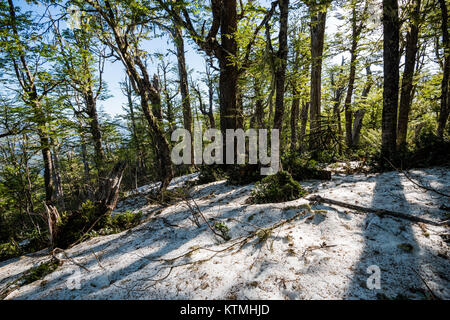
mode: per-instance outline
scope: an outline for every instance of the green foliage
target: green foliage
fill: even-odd
[[[229,235],[229,228],[225,223],[221,222],[217,222],[214,224],[214,228],[219,231],[226,240],[230,240],[232,238]]]
[[[282,160],[283,168],[290,173],[295,180],[300,181],[310,179],[331,180],[331,173],[319,168],[317,161],[309,159],[300,158],[300,155],[294,153],[290,153],[283,157]]]
[[[99,214],[97,208],[93,202],[88,200],[82,206],[81,210],[69,214],[67,213],[63,213],[57,226],[58,232],[56,239],[56,247],[65,248],[77,241],[81,239],[84,240],[100,235],[106,235],[120,232],[138,225],[142,217],[142,213],[135,214],[129,211],[113,215]]]
[[[450,141],[442,140],[435,135],[433,131],[429,130],[422,130],[417,136],[414,140],[415,144],[415,148],[412,152],[408,152],[403,156],[406,165],[410,167],[414,166],[416,167],[420,167],[438,165],[450,165]]]
[[[306,195],[306,192],[297,181],[296,182],[287,171],[279,171],[277,174],[268,176],[256,183],[254,190],[252,190],[250,200],[251,202],[256,204],[265,203],[284,202],[294,200]]]
[[[23,278],[24,282],[23,285],[29,284],[35,281],[39,280],[43,278],[47,275],[51,273],[56,270],[59,265],[57,261],[53,260],[49,261],[41,264],[28,270],[24,276]]]
[[[228,182],[233,185],[244,185],[252,183],[259,181],[263,177],[260,173],[260,165],[254,164],[246,164],[242,165],[234,165],[229,167],[227,171],[228,178]]]
[[[2,244],[0,244],[0,261],[2,261],[10,259],[19,256],[23,253],[23,251],[17,243],[13,240],[10,241]]]
[[[259,240],[259,242],[263,242],[267,240],[271,235],[271,231],[270,229],[262,228],[264,229],[259,229],[256,233],[257,236]]]
[[[203,165],[200,167],[200,171],[198,180],[199,184],[204,184],[208,183],[225,179],[225,175],[222,169],[217,165]]]

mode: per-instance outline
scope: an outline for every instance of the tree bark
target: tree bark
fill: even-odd
[[[396,139],[398,100],[399,90],[399,28],[398,5],[397,0],[383,0],[383,58],[384,64],[383,69],[384,73],[383,94],[382,127],[382,139],[381,154],[382,158],[386,158],[391,161],[396,157]]]
[[[276,90],[275,105],[274,124],[273,128],[280,131],[279,135],[282,136],[282,127],[284,112],[285,75],[286,71],[287,60],[288,50],[288,41],[287,36],[288,26],[289,0],[279,0],[280,16],[279,44],[279,48],[277,53],[277,57],[278,67],[276,68],[275,75]]]
[[[174,26],[174,41],[176,46],[177,54],[178,70],[183,112],[183,119],[184,129],[188,130],[189,133],[192,134],[192,113],[191,109],[189,92],[188,79],[186,67],[185,54],[183,34],[181,28],[177,26]]]
[[[355,112],[352,135],[352,145],[353,147],[357,147],[359,145],[361,129],[362,129],[362,124],[364,116],[366,112],[366,111],[363,107]],[[367,78],[365,87],[364,88],[361,96],[363,101],[365,101],[369,93],[372,86],[372,80],[370,66],[367,66],[366,70],[367,74]]]
[[[38,127],[37,131],[39,138],[40,144],[44,165],[44,182],[46,203],[51,205],[54,201],[53,182],[53,166],[50,148],[50,140],[47,133],[44,129],[47,125],[46,116],[42,107],[35,82],[35,78],[31,73],[30,69],[25,56],[21,55],[18,57],[10,57],[13,59],[18,58],[20,62],[22,70],[19,70],[18,62],[14,62],[16,74],[19,78],[19,74],[24,73],[26,74],[26,78],[24,77],[22,83],[21,79],[17,79],[21,84],[23,90],[28,94],[22,96],[24,102],[32,108],[34,114],[35,122]],[[12,0],[8,0],[9,11],[11,22],[11,28],[14,35],[17,39],[20,39],[17,26],[17,21],[15,8]]]
[[[310,149],[315,151],[318,147],[318,135],[320,130],[321,100],[321,86],[322,58],[324,43],[325,29],[327,9],[322,7],[321,5],[316,5],[310,7],[311,15],[311,77],[310,100]]]
[[[406,37],[406,47],[405,64],[401,86],[401,90],[398,121],[397,136],[397,145],[400,150],[404,150],[406,146],[406,142],[408,125],[409,116],[412,99],[413,79],[415,71],[419,30],[419,19],[421,0],[415,0],[413,11],[411,15],[409,27]]]
[[[297,140],[298,136],[297,131],[297,126],[299,113],[300,97],[298,96],[298,92],[294,85],[293,88],[293,98],[291,108],[291,115],[290,119],[291,129],[291,150],[292,152],[296,151],[297,147]]]
[[[351,56],[350,65],[349,81],[348,83],[347,92],[344,104],[345,115],[346,133],[346,143],[349,148],[353,148],[353,135],[352,131],[353,113],[351,107],[352,98],[353,94],[355,78],[356,74],[356,67],[358,52],[357,52],[359,40],[365,20],[365,17],[368,6],[368,1],[365,2],[364,9],[359,19],[360,20],[359,25],[357,24],[358,20],[357,11],[357,3],[352,1],[352,42],[350,52]]]
[[[94,143],[95,157],[95,163],[99,177],[102,173],[105,156],[102,143],[102,136],[98,116],[96,104],[96,100],[92,91],[92,88],[89,87],[88,89],[84,91],[84,98],[86,106],[86,112],[89,118],[89,126],[92,137]]]
[[[342,134],[341,113],[340,106],[343,94],[345,89],[343,81],[341,81],[343,76],[344,57],[342,57],[341,67],[339,72],[338,79],[338,84],[336,84],[334,80],[334,76],[332,74],[331,80],[332,86],[335,87],[334,95],[333,102],[334,100],[333,109],[333,116],[335,125],[336,123],[338,136],[337,135],[338,145],[338,152],[340,156],[342,153]]]
[[[308,117],[309,103],[302,101],[302,106],[300,114],[300,118],[301,122],[300,125],[299,140],[301,144],[302,147],[301,148],[303,151],[303,143],[305,139]]]
[[[220,70],[219,83],[220,119],[221,129],[224,134],[226,129],[233,129],[242,128],[243,120],[242,110],[238,110],[237,105],[237,93],[238,71],[238,67],[233,61],[237,55],[237,43],[235,37],[235,33],[237,30],[237,13],[236,0],[228,0],[223,2],[221,10],[220,30],[221,32],[221,49],[218,56]]]
[[[449,113],[450,90],[449,89],[450,65],[450,42],[448,28],[448,10],[447,5],[445,0],[439,0],[441,10],[442,22],[441,28],[442,26],[443,42],[444,50],[443,77],[441,85],[441,104],[439,117],[438,121],[438,125],[437,134],[439,138],[443,139],[445,129]]]

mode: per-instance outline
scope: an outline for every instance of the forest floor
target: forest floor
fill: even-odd
[[[6,299],[369,299],[392,298],[427,299],[433,297],[450,300],[450,253],[448,245],[449,227],[413,223],[407,220],[367,214],[330,205],[316,204],[309,211],[306,198],[283,203],[253,205],[247,203],[253,185],[231,186],[224,180],[194,187],[193,198],[210,224],[221,221],[228,227],[231,240],[225,241],[214,235],[203,221],[199,228],[192,222],[192,214],[185,202],[181,201],[162,210],[158,205],[148,205],[145,196],[154,186],[143,187],[120,203],[115,211],[141,211],[144,215],[144,222],[132,229],[118,234],[93,238],[66,251],[65,262],[54,271],[38,281],[11,289],[11,285],[28,269],[50,259],[45,252],[31,254],[0,263],[0,292],[10,285]],[[437,221],[448,219],[450,198],[419,188],[399,172],[347,175],[336,169],[331,181],[307,181],[301,183],[311,194],[366,207],[392,210]],[[450,170],[444,167],[409,170],[409,175],[422,184],[446,194],[450,189]],[[369,289],[367,282],[374,264],[380,271],[380,288]],[[172,187],[197,178],[194,174],[174,180]],[[295,216],[269,233],[264,229]]]

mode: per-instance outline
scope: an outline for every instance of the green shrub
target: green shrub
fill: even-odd
[[[296,153],[292,153],[282,158],[283,169],[289,172],[295,180],[300,181],[309,179],[330,180],[331,178],[331,172],[322,169],[318,167],[318,163],[314,160],[310,160],[301,158]]]
[[[228,178],[228,182],[233,185],[244,185],[256,182],[263,178],[260,173],[261,166],[257,164],[244,164],[242,165],[234,165],[229,167],[227,171]]]
[[[251,202],[256,204],[261,203],[265,203],[284,202],[294,200],[304,196],[306,192],[297,181],[295,181],[289,173],[285,171],[279,171],[277,174],[268,176],[256,183],[254,190],[252,190],[250,200]]]
[[[51,260],[49,261],[41,264],[28,270],[24,276],[23,277],[24,282],[23,285],[29,284],[35,281],[39,280],[43,278],[47,275],[51,273],[56,270],[59,264],[56,260]]]
[[[205,184],[213,182],[222,180],[226,177],[222,169],[217,165],[204,165],[200,166],[200,171],[198,179],[198,183],[201,184]]]
[[[58,231],[55,243],[57,247],[66,248],[83,237],[82,240],[86,240],[92,237],[117,233],[135,226],[140,222],[142,216],[141,212],[135,214],[129,211],[122,213],[116,214],[112,216],[107,214],[99,215],[96,206],[89,200],[82,204],[82,210],[71,213],[72,214],[63,213],[59,222],[58,223]]]
[[[225,223],[221,222],[217,222],[214,224],[214,228],[220,232],[225,239],[225,240],[229,240],[232,238],[229,235],[229,228]]]
[[[0,244],[0,261],[2,261],[10,259],[21,255],[23,252],[22,248],[13,240],[10,241],[2,244]]]

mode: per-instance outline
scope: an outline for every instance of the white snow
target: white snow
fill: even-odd
[[[424,299],[428,285],[436,296],[450,300],[450,279],[449,250],[441,235],[448,233],[448,227],[414,224],[408,221],[355,212],[339,207],[315,204],[313,208],[327,211],[307,214],[274,230],[268,239],[261,242],[256,236],[243,246],[237,245],[229,250],[218,252],[255,231],[255,226],[265,228],[305,210],[306,199],[274,204],[252,205],[245,203],[254,185],[232,186],[223,181],[195,187],[192,195],[211,225],[220,220],[230,228],[231,241],[225,242],[213,235],[204,222],[199,229],[190,219],[192,215],[183,201],[168,207],[158,214],[155,205],[147,205],[144,194],[158,185],[142,187],[117,207],[116,212],[130,210],[146,214],[145,222],[133,229],[118,234],[94,238],[66,251],[75,262],[67,261],[54,272],[40,280],[12,291],[5,299],[376,299],[378,293],[393,298],[401,295],[414,299]],[[449,198],[418,188],[397,171],[380,174],[334,174],[331,181],[309,181],[300,183],[311,193],[362,206],[393,210],[438,221],[446,219],[444,208],[450,207]],[[36,254],[0,263],[0,291],[29,268],[49,258]],[[411,176],[442,192],[448,193],[450,182],[449,168],[437,167],[410,171]],[[367,267],[375,265],[380,268],[381,289],[368,289],[366,283],[371,274],[367,273]],[[196,178],[196,174],[173,181],[172,187],[190,179]],[[411,252],[403,250],[398,246],[406,243],[414,247]],[[87,271],[76,264],[83,265]]]

